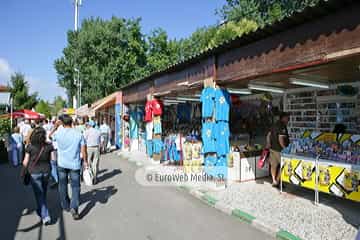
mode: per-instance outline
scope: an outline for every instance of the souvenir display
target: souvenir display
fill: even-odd
[[[360,135],[324,133],[308,131],[305,131],[301,138],[294,140],[282,153],[282,168],[281,177],[282,181],[290,183],[314,190],[318,197],[318,192],[322,192],[355,201],[360,201]],[[317,202],[319,197],[315,198]]]

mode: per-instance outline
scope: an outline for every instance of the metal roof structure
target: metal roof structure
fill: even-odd
[[[355,0],[321,0],[316,6],[309,6],[300,11],[296,12],[290,16],[282,19],[272,24],[269,24],[259,28],[256,30],[240,36],[237,36],[230,40],[224,42],[219,45],[196,54],[186,59],[170,65],[164,69],[154,72],[143,78],[132,82],[122,87],[121,89],[125,89],[142,82],[144,82],[160,76],[164,74],[173,72],[182,69],[203,59],[208,57],[222,53],[230,49],[237,48],[277,34],[291,28],[321,17],[329,15],[357,1]]]

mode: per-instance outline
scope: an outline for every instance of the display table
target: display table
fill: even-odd
[[[343,198],[355,201],[360,202],[360,165],[349,164],[345,163],[331,161],[324,159],[318,159],[297,155],[282,154],[281,161],[281,183],[285,182],[297,185],[308,189],[315,190],[315,202],[319,202],[318,193],[321,192],[337,196]]]
[[[228,168],[228,178],[230,181],[239,182],[255,180],[261,178],[268,177],[269,175],[269,166],[267,162],[264,167],[264,168],[261,169],[257,167],[257,162],[260,157],[261,156],[256,156],[248,157],[240,156],[240,152],[234,152],[230,154],[232,154],[233,162],[233,166]]]

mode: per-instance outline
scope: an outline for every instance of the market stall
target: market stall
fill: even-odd
[[[319,192],[330,194],[339,197],[360,202],[360,135],[346,134],[322,133],[319,132],[305,131],[302,137],[295,140],[290,144],[288,148],[283,151],[281,165],[281,176],[282,182],[290,183],[316,191],[315,192],[315,202],[319,203]]]
[[[150,159],[160,163],[175,165],[184,165],[186,169],[197,168],[201,165],[203,161],[201,153],[202,144],[200,135],[201,125],[201,110],[199,98],[195,95],[186,97],[173,94],[166,94],[159,96],[159,93],[154,96],[149,96],[145,106],[145,116],[144,120],[146,127],[146,143],[147,153]]]

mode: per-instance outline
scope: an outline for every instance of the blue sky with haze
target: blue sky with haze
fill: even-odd
[[[74,27],[74,11],[73,0],[0,0],[0,84],[6,84],[14,71],[20,71],[25,74],[30,86],[31,91],[38,91],[40,96],[48,100],[52,100],[54,96],[59,95],[65,96],[64,90],[57,85],[57,79],[53,64],[54,60],[62,55],[62,50],[66,45],[66,32]],[[182,38],[188,36],[199,27],[217,23],[219,17],[215,15],[215,10],[224,4],[225,0],[151,0],[83,0],[83,5],[80,10],[80,20],[92,16],[108,19],[112,16],[131,18],[141,17],[143,32],[148,33],[155,28],[160,27],[166,30],[171,38]]]

